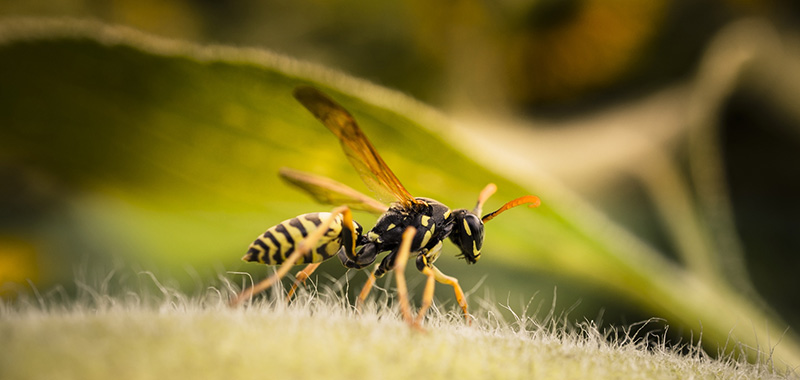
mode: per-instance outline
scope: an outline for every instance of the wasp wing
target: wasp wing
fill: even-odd
[[[382,159],[374,147],[349,113],[340,105],[313,87],[303,86],[294,90],[294,97],[339,138],[342,147],[349,161],[357,170],[365,184],[375,193],[379,200],[386,202],[398,201],[406,206],[411,206],[417,202],[405,188]]]
[[[339,205],[346,205],[353,209],[365,211],[377,214],[382,214],[386,212],[388,207],[384,204],[337,181],[324,177],[288,168],[281,168],[279,172],[280,176],[289,183],[303,190],[312,196],[317,201],[324,204]]]

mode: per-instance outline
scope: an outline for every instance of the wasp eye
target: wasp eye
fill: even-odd
[[[470,263],[475,263],[479,258],[484,236],[484,227],[483,223],[479,217],[464,210],[458,210],[454,212],[455,220],[455,224],[454,229],[449,238],[461,249],[461,255]]]

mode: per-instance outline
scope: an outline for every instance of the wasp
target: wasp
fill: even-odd
[[[364,268],[374,263],[381,254],[388,252],[370,273],[357,301],[359,307],[366,299],[376,280],[389,271],[395,270],[399,304],[404,320],[413,326],[418,327],[432,302],[435,282],[453,286],[456,299],[468,323],[470,319],[465,295],[457,279],[441,272],[434,264],[441,253],[444,241],[448,239],[458,247],[461,257],[470,265],[480,260],[484,236],[484,224],[508,209],[525,204],[535,208],[541,203],[538,197],[527,195],[508,202],[498,209],[481,217],[483,205],[496,190],[495,184],[488,184],[480,194],[476,205],[472,210],[462,209],[452,210],[444,204],[429,198],[413,197],[400,182],[359,127],[352,115],[332,99],[313,87],[303,86],[295,89],[293,96],[337,137],[347,158],[368,188],[375,193],[379,201],[331,179],[283,167],[279,174],[283,179],[305,191],[321,203],[339,205],[330,212],[309,213],[286,220],[270,228],[251,244],[243,260],[279,266],[274,274],[261,282],[243,291],[230,302],[234,306],[271,286],[285,276],[294,264],[308,264],[297,276],[289,295],[315,271],[320,263],[335,256],[348,268]],[[404,274],[405,266],[413,254],[416,268],[427,277],[420,308],[415,319],[411,315]],[[362,210],[380,215],[373,228],[365,233],[363,227],[353,219],[352,210]]]

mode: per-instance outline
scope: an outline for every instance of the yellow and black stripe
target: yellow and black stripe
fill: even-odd
[[[327,212],[317,212],[302,215],[284,221],[269,229],[252,243],[242,260],[250,262],[257,262],[269,265],[277,265],[282,263],[292,254],[299,243],[323,223],[325,219],[329,218],[331,214]],[[340,214],[334,219],[329,228],[313,249],[298,259],[297,264],[304,264],[321,262],[337,254],[342,245],[342,215]],[[354,228],[360,233],[361,226],[354,222]]]

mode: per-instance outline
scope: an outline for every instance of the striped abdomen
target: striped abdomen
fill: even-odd
[[[246,255],[242,259],[246,261],[263,263],[269,265],[275,265],[283,263],[288,256],[292,254],[299,243],[318,227],[331,214],[326,212],[320,212],[306,214],[284,221],[275,226],[270,228],[250,245]],[[328,230],[322,237],[313,249],[298,259],[297,264],[303,264],[321,262],[333,256],[338,252],[342,245],[341,233],[342,229],[342,215],[338,215],[331,224]],[[361,233],[361,226],[354,222],[357,233]]]

